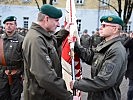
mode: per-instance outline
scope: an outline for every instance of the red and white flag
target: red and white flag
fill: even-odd
[[[69,87],[71,86],[69,85],[71,80],[72,80],[72,60],[70,54],[71,48],[74,48],[74,44],[70,44],[68,43],[68,39],[66,38],[67,39],[63,42],[62,47],[62,61],[63,73],[63,77],[66,82],[67,86],[68,89],[71,90]],[[77,24],[76,19],[77,21],[76,14],[75,4],[74,0],[67,0],[66,3],[66,13],[65,22],[65,26],[68,23],[72,23],[74,24],[70,25],[70,36],[75,37],[76,37],[78,42],[80,42],[80,39],[78,33]],[[76,79],[82,78],[81,77],[81,71],[80,64],[80,60],[76,53],[74,55],[74,59],[75,75]]]

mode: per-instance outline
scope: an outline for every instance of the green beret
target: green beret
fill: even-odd
[[[8,21],[16,21],[18,19],[14,16],[9,16],[3,21],[3,25],[4,24]]]
[[[62,13],[61,9],[58,9],[53,6],[49,4],[45,4],[41,7],[40,12],[47,15],[52,18],[58,18],[62,17]]]
[[[100,22],[101,20],[101,24],[104,20],[104,22],[111,23],[118,24],[122,26],[124,25],[124,24],[123,20],[119,17],[114,15],[109,15],[111,16],[105,16],[101,17]]]

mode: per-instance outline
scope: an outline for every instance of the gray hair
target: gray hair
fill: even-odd
[[[44,19],[45,15],[46,14],[44,14],[40,12],[39,11],[37,21],[42,21]]]

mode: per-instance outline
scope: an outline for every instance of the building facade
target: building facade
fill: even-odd
[[[37,14],[39,11],[38,7],[36,3],[36,1],[37,1],[40,7],[43,4],[42,1],[43,0],[0,0],[0,25],[3,25],[3,20],[8,16],[12,15],[17,17],[17,19],[18,27],[25,28],[29,28],[32,22],[35,22],[37,18]],[[79,33],[81,33],[84,29],[88,29],[90,35],[91,35],[93,30],[94,32],[100,25],[100,24],[99,20],[101,16],[106,15],[113,14],[117,15],[117,13],[112,9],[104,3],[100,2],[99,4],[98,0],[75,0],[76,8],[76,12],[78,27]],[[65,17],[65,10],[66,0],[53,0],[53,5],[62,9],[63,12],[63,16],[60,20],[61,25],[65,24],[64,23]],[[130,22],[128,26],[129,26],[130,29],[127,29],[133,31],[133,22],[130,20],[133,19],[133,13],[132,15],[129,22]],[[112,0],[115,2],[110,2],[114,7],[118,7],[117,6],[116,0]],[[103,0],[104,2],[111,1],[111,0]],[[49,3],[49,0],[47,0],[47,3]]]

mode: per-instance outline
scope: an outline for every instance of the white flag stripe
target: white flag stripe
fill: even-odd
[[[72,80],[71,69],[71,65],[62,58],[61,57],[62,63],[62,67],[63,79],[65,80],[67,87],[68,90],[72,92],[72,90],[70,88],[70,81]]]
[[[80,38],[78,34],[77,21],[75,20],[77,20],[76,16],[75,1],[73,0],[67,0],[66,3],[66,17],[65,19],[66,23],[72,23],[72,25],[70,25],[70,36],[73,37],[73,36],[76,37],[78,42],[80,43]],[[74,61],[74,66],[68,63],[71,63],[66,61],[64,61],[66,60],[62,58],[64,57],[65,59],[65,56],[63,55],[61,60],[62,60],[63,77],[63,78],[65,81],[67,85],[67,87],[71,92],[70,85],[70,81],[72,80],[72,76],[75,74],[76,75],[76,79],[79,79],[81,77],[80,74],[76,74],[79,73],[81,72],[80,68],[78,67],[76,67],[80,65],[80,61]],[[70,47],[68,47],[74,50],[74,43],[70,43]],[[75,68],[79,68],[79,69],[75,69]],[[66,57],[67,58],[70,56]],[[74,73],[73,75],[71,74]],[[65,50],[64,48],[63,50]],[[73,60],[75,60],[74,58]]]

